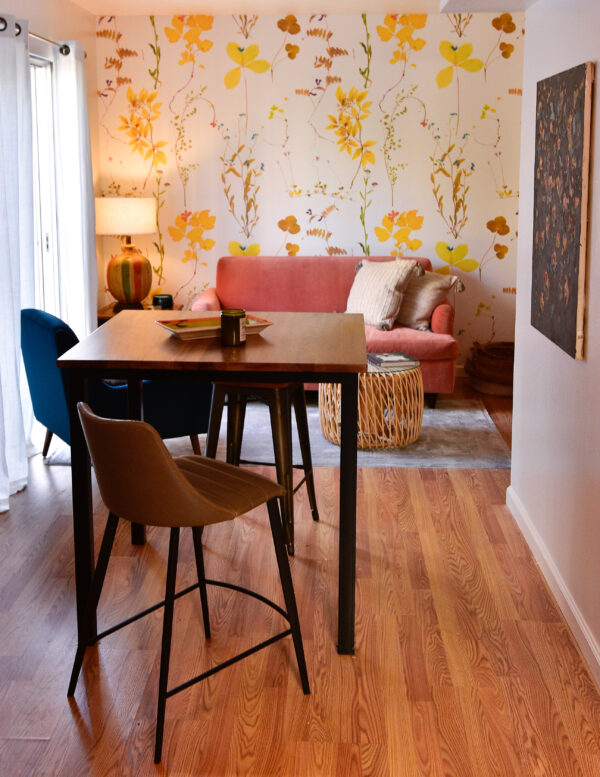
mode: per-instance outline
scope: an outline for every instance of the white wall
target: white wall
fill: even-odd
[[[536,82],[579,64],[600,59],[600,3],[596,0],[540,0],[527,11],[526,25],[521,146],[521,166],[514,403],[512,481],[506,500],[525,534],[563,610],[596,677],[600,683],[600,247],[600,125],[598,107],[600,90],[596,84],[594,100],[595,123],[592,132],[592,165],[590,185],[590,216],[588,237],[587,324],[584,361],[575,361],[531,326],[530,313]]]

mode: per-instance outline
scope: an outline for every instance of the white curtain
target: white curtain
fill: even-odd
[[[0,19],[0,270],[2,296],[0,302],[0,513],[8,509],[10,496],[27,484],[27,446],[30,426],[31,406],[21,361],[20,344],[20,309],[34,306],[34,267],[32,114],[27,22],[3,13]],[[89,126],[84,66],[84,52],[78,44],[69,41],[69,54],[61,54],[57,45],[53,57],[54,128],[60,299],[60,315],[82,339],[97,326],[97,282],[94,207]]]
[[[80,339],[97,327],[97,278],[94,203],[89,124],[83,50],[79,44],[68,41],[69,54],[64,55],[55,47],[53,63],[54,111],[56,155],[58,248],[60,280],[60,317],[68,323]]]
[[[27,482],[27,454],[21,394],[20,309],[32,305],[34,297],[33,274],[33,197],[31,104],[27,23],[10,15],[3,15],[4,25],[0,24],[0,272],[2,294],[0,305],[0,512],[9,509],[9,496],[24,487]]]

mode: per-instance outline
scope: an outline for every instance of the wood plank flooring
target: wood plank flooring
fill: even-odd
[[[468,379],[464,377],[457,377],[455,383],[455,390],[451,398],[476,398],[482,402],[504,440],[510,449],[512,442],[512,396],[485,394],[476,391],[471,387]]]
[[[337,577],[337,490],[335,470],[318,468],[316,482],[321,521],[314,523],[302,488],[296,498],[297,552],[292,562],[312,693],[302,695],[290,645],[286,639],[168,701],[162,766],[152,764],[161,616],[158,612],[89,648],[73,702],[65,694],[75,647],[75,625],[69,467],[45,466],[39,456],[31,460],[31,482],[0,518],[0,774],[12,777],[136,775],[302,777],[597,777],[600,773],[600,695],[522,537],[504,504],[508,470],[364,469],[359,472],[357,547],[357,647],[355,657],[339,656],[335,650]],[[198,594],[182,598],[176,606],[171,685],[280,629],[279,616],[229,590],[209,589],[213,637],[204,642]],[[259,509],[240,520],[206,530],[206,574],[240,583],[281,601],[265,510]],[[164,530],[151,529],[146,547],[132,547],[125,527],[120,527],[100,606],[99,624],[108,624],[162,597],[168,537]],[[180,587],[195,581],[191,538],[183,535],[178,580]],[[96,497],[98,539],[105,512]]]

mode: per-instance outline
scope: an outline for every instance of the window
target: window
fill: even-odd
[[[59,277],[56,228],[56,191],[55,180],[53,119],[52,63],[49,58],[32,53],[30,60],[32,106],[33,144],[34,252],[35,306],[58,316],[60,309]]]

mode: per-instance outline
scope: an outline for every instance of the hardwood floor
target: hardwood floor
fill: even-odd
[[[314,523],[302,488],[296,498],[297,553],[292,562],[312,693],[303,696],[287,639],[168,700],[163,764],[152,764],[161,616],[158,612],[89,648],[74,701],[67,701],[66,692],[75,646],[75,625],[69,467],[45,466],[39,455],[31,460],[31,485],[11,500],[11,511],[0,516],[0,774],[15,777],[135,775],[305,777],[596,777],[600,772],[600,695],[527,547],[504,503],[509,470],[363,469],[359,472],[357,547],[357,650],[353,658],[336,654],[337,488],[334,469],[318,468],[316,482],[321,521]],[[176,604],[171,683],[176,683],[279,629],[278,615],[228,590],[209,589],[213,634],[209,645],[204,643],[198,595],[187,595]],[[206,530],[206,574],[250,586],[281,602],[265,510],[261,508],[244,518]],[[162,597],[168,539],[166,530],[151,529],[146,547],[132,547],[125,527],[120,527],[100,606],[99,624],[108,624]],[[184,534],[177,581],[181,587],[195,580],[191,539]],[[104,510],[96,497],[97,532],[104,526]]]
[[[484,405],[486,409],[509,448],[511,448],[512,440],[512,396],[507,396],[484,394],[474,390],[470,385],[468,379],[464,377],[456,378],[453,398],[468,398],[479,399]]]

